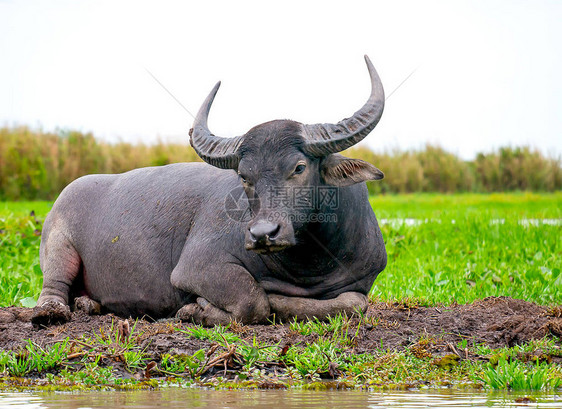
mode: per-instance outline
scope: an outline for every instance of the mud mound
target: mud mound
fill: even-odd
[[[552,334],[556,336],[560,335],[558,329],[562,319],[549,315],[549,309],[526,301],[502,297],[490,297],[470,304],[441,307],[410,307],[398,304],[388,305],[381,303],[372,306],[369,310],[369,314],[378,318],[382,325],[378,325],[370,331],[369,340],[361,345],[365,351],[382,345],[388,348],[399,349],[415,343],[422,336],[439,340],[443,343],[455,345],[462,339],[466,339],[469,345],[482,343],[494,348],[517,345]]]
[[[519,344],[549,335],[562,336],[562,320],[556,312],[559,308],[550,309],[524,301],[503,297],[490,297],[470,304],[435,307],[420,307],[413,305],[378,303],[371,304],[362,322],[357,318],[352,319],[349,332],[355,334],[355,353],[371,352],[379,348],[400,350],[414,346],[421,338],[433,340],[430,351],[435,354],[452,352],[460,340],[466,339],[469,346],[482,343],[494,348]],[[74,339],[108,330],[113,323],[115,327],[121,319],[112,315],[90,316],[75,311],[68,323],[35,330],[30,321],[31,309],[11,307],[0,309],[0,349],[17,349],[23,347],[29,338],[38,345],[46,345],[68,337]],[[157,360],[165,353],[176,354],[191,354],[200,349],[210,347],[210,342],[189,337],[176,330],[194,327],[190,324],[173,322],[151,323],[140,319],[136,324],[137,341],[145,348],[145,352]],[[230,330],[251,341],[255,336],[259,341],[271,344],[291,344],[315,342],[317,335],[304,336],[292,330],[289,325],[256,325],[248,326],[233,324]],[[134,321],[129,319],[129,325],[134,325]]]

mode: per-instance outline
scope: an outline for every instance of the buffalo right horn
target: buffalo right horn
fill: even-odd
[[[303,125],[303,136],[305,140],[305,144],[304,148],[306,152],[313,156],[319,157],[342,151],[354,145],[366,137],[378,123],[382,115],[385,102],[385,97],[383,87],[380,79],[375,69],[368,56],[365,54],[365,59],[369,72],[371,80],[371,93],[369,98],[363,107],[355,113],[352,117],[344,119],[336,124],[323,124]]]

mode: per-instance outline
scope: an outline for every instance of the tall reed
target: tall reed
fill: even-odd
[[[156,166],[185,161],[199,161],[197,155],[188,145],[168,144],[161,141],[153,145],[133,144],[121,142],[113,144],[98,141],[91,133],[82,133],[74,131],[66,131],[57,133],[37,131],[32,131],[28,127],[0,128],[0,200],[21,200],[54,199],[68,183],[81,176],[93,173],[121,173],[135,168],[147,166]]]
[[[0,200],[34,200],[55,198],[66,185],[78,177],[92,173],[118,173],[145,166],[156,166],[179,162],[200,161],[193,149],[186,144],[170,144],[160,141],[155,144],[108,143],[100,141],[91,134],[74,131],[44,132],[24,127],[0,128]],[[398,150],[382,153],[376,153],[365,147],[354,147],[343,153],[348,156],[365,160],[382,169],[386,176],[382,181],[368,183],[370,193],[441,192],[484,192],[520,190],[553,191],[562,189],[562,163],[560,158],[548,157],[529,147],[504,147],[495,152],[479,153],[474,161],[465,161],[437,146],[427,145],[424,149],[403,151]]]

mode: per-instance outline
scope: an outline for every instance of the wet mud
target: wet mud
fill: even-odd
[[[454,347],[464,340],[463,345],[484,344],[494,348],[517,345],[548,336],[562,337],[561,307],[545,307],[521,300],[504,297],[490,297],[470,304],[426,307],[406,304],[372,303],[363,318],[350,318],[349,333],[354,334],[353,349],[356,353],[373,352],[377,350],[401,350],[412,347],[422,339],[431,340],[432,354],[463,353]],[[0,350],[16,350],[25,346],[29,339],[41,347],[67,338],[76,339],[103,331],[107,333],[112,328],[125,324],[130,328],[134,327],[135,340],[141,344],[147,354],[157,360],[164,354],[191,354],[200,349],[210,347],[210,341],[192,338],[177,329],[193,328],[193,324],[171,321],[151,322],[142,319],[137,321],[111,315],[87,315],[81,312],[73,312],[69,322],[59,325],[37,328],[31,324],[32,309],[14,307],[0,308]],[[316,334],[304,336],[292,329],[289,324],[263,325],[244,325],[233,323],[229,330],[237,333],[241,338],[251,340],[255,338],[264,344],[281,346],[312,343],[320,337]]]

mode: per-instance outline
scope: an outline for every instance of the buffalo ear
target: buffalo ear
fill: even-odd
[[[320,168],[321,175],[325,183],[330,185],[342,187],[351,185],[369,180],[379,180],[384,178],[384,173],[371,164],[362,160],[348,158],[338,154],[331,154],[322,161]]]

